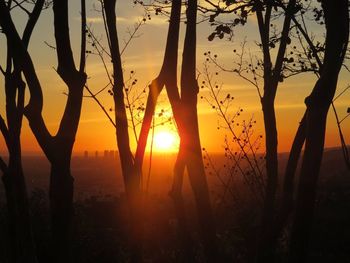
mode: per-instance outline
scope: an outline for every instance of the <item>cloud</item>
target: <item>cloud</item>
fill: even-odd
[[[124,17],[117,17],[117,22],[122,23],[134,23],[138,21],[135,16],[135,19],[131,18],[132,19],[128,19]],[[87,17],[87,23],[97,23],[95,24],[103,23],[103,18],[101,17]],[[74,19],[79,21],[82,19],[79,17],[74,17]]]
[[[138,15],[140,16],[132,16],[128,17],[118,16],[117,18],[117,22],[123,24],[134,24],[139,22],[143,19],[142,15]],[[167,18],[159,16],[152,16],[150,20],[148,19],[146,20],[146,24],[153,25],[158,25],[156,26],[162,25],[167,26],[169,21]],[[87,22],[90,23],[103,23],[103,18],[101,17],[87,17]],[[75,17],[76,20],[80,20],[80,17]]]

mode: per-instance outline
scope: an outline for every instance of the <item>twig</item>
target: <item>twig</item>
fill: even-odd
[[[88,91],[91,96],[91,98],[93,98],[99,106],[109,120],[112,125],[116,128],[116,124],[115,123],[108,113],[104,107],[98,99],[92,92],[86,84],[85,87],[87,91]]]

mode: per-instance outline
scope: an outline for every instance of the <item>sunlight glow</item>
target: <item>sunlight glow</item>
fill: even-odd
[[[178,139],[175,133],[167,131],[159,131],[161,132],[156,132],[154,136],[154,144],[153,146],[155,151],[175,151],[178,146]]]

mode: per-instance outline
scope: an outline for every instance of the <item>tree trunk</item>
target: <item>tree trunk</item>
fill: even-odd
[[[306,262],[307,247],[308,241],[308,235],[305,233],[309,233],[312,223],[313,212],[315,203],[316,189],[317,181],[322,158],[326,122],[328,109],[318,107],[313,109],[309,106],[307,116],[307,132],[306,143],[299,185],[296,207],[296,212],[295,219],[292,231],[290,249],[291,262]]]
[[[199,134],[197,106],[197,97],[199,89],[196,77],[196,30],[197,8],[197,0],[191,0],[188,2],[186,31],[184,43],[183,56],[181,75],[181,122],[178,124],[180,136],[185,153],[186,165],[192,189],[195,197],[198,217],[205,255],[208,262],[213,262],[218,261],[215,226],[212,209],[210,201],[208,184],[205,173]]]
[[[20,78],[20,74],[7,73],[5,77],[6,105],[6,111],[8,128],[5,132],[4,136],[9,152],[9,161],[7,166],[3,172],[3,179],[7,200],[7,205],[9,213],[9,223],[11,256],[12,262],[37,262],[31,223],[27,191],[23,172],[21,156],[20,133],[23,115],[21,111],[24,103],[24,92],[25,84]],[[18,95],[18,105],[16,105],[16,92]]]
[[[306,125],[306,137],[305,150],[303,158],[299,183],[296,205],[296,211],[291,233],[290,248],[290,262],[295,262],[302,263],[307,261],[307,253],[314,210],[318,178],[323,154],[327,116],[336,88],[339,74],[347,48],[349,33],[349,24],[348,1],[344,0],[335,2],[330,0],[323,0],[322,4],[324,12],[326,29],[327,30],[325,52],[323,68],[320,73],[320,77],[315,86],[311,94],[305,101],[307,106]]]
[[[273,239],[273,223],[275,219],[275,203],[278,178],[278,154],[277,150],[278,144],[276,120],[274,105],[274,98],[265,95],[261,101],[262,105],[265,129],[266,159],[266,185],[264,205],[262,212],[262,216],[260,236],[260,240],[258,241],[257,262],[273,261],[276,244],[276,240]]]
[[[294,203],[293,199],[294,195],[295,176],[303,145],[304,145],[306,132],[306,114],[304,114],[299,126],[292,145],[287,164],[285,172],[284,179],[280,209],[277,216],[276,221],[276,225],[274,231],[274,237],[276,241],[281,234],[283,229],[287,225],[288,218],[293,209]]]
[[[49,191],[50,199],[51,222],[52,236],[52,261],[58,263],[71,262],[71,251],[72,227],[73,205],[73,184],[74,180],[70,171],[70,164],[65,162],[52,162],[51,165],[50,188],[50,193]]]
[[[53,242],[53,253],[57,259],[52,261],[61,262],[70,262],[71,227],[73,194],[73,179],[70,173],[70,160],[80,117],[82,102],[83,91],[86,80],[86,74],[84,73],[85,63],[85,44],[82,43],[80,70],[76,70],[70,41],[68,16],[68,0],[53,0],[54,22],[54,28],[56,44],[56,52],[58,61],[57,72],[67,85],[69,91],[67,97],[67,101],[63,116],[61,120],[57,134],[53,137],[49,132],[42,117],[43,99],[42,88],[38,78],[31,58],[26,48],[26,44],[21,39],[11,18],[3,0],[0,0],[0,22],[10,40],[13,47],[16,51],[13,55],[15,61],[23,73],[30,91],[30,99],[27,106],[22,110],[28,119],[30,127],[34,134],[40,146],[51,163],[51,172],[50,193],[51,211]],[[82,28],[85,28],[85,20],[83,16],[82,23]],[[84,8],[81,16],[85,15]],[[29,34],[27,29],[24,35]],[[82,36],[82,41],[86,38]],[[85,30],[81,33],[86,34]],[[82,0],[82,6],[85,2]]]
[[[119,155],[121,162],[122,171],[127,197],[128,198],[130,227],[129,238],[131,254],[131,262],[142,262],[142,251],[143,227],[143,214],[142,195],[140,187],[141,177],[141,169],[136,171],[133,156],[131,152],[129,140],[128,122],[124,98],[124,82],[122,64],[120,54],[116,21],[116,0],[103,0],[103,7],[106,18],[106,28],[109,41],[111,55],[113,66],[113,95],[115,110],[116,136],[117,145],[119,150]]]
[[[11,246],[11,254],[10,252],[11,262],[18,263],[36,263],[37,261],[31,224],[28,200],[26,189],[25,180],[23,175],[23,171],[19,154],[12,154],[9,161],[8,170],[3,176],[3,180],[5,188],[7,200],[7,205],[9,213],[9,230]]]
[[[214,219],[210,200],[208,183],[207,182],[202,155],[202,151],[199,137],[198,120],[196,105],[193,103],[189,109],[188,107],[188,114],[186,114],[185,131],[181,136],[188,138],[186,145],[186,151],[187,169],[192,189],[195,197],[199,222],[203,243],[204,251],[208,262],[214,262],[218,260],[217,256],[218,256],[216,240],[216,236]]]
[[[174,169],[174,176],[172,188],[168,195],[173,199],[174,206],[175,212],[178,222],[178,230],[182,249],[184,254],[181,262],[195,262],[195,254],[193,241],[191,236],[186,214],[184,202],[182,194],[183,179],[186,163],[186,158],[184,149],[183,144],[183,140],[181,140],[178,154]]]
[[[278,183],[278,142],[276,121],[274,103],[280,77],[281,77],[286,49],[289,37],[290,27],[291,20],[295,13],[296,0],[289,0],[285,12],[285,17],[283,25],[274,67],[272,64],[269,44],[271,40],[270,31],[271,12],[273,8],[273,2],[266,1],[265,16],[261,10],[256,11],[263,52],[264,82],[264,94],[261,98],[265,129],[266,159],[266,181],[265,198],[262,213],[261,228],[260,235],[257,246],[256,258],[257,262],[273,262],[276,246],[276,241],[274,238],[275,204],[276,194]]]

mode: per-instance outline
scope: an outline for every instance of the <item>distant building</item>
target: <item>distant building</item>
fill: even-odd
[[[104,158],[110,158],[112,159],[117,157],[117,151],[113,150],[104,150]]]
[[[84,151],[84,158],[88,158],[89,156],[89,155],[88,151]]]
[[[98,158],[98,151],[95,151],[95,158]]]

